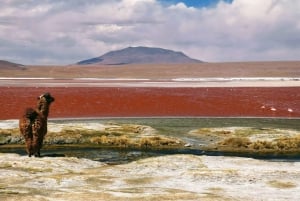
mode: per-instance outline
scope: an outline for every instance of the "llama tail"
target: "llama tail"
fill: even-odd
[[[25,111],[25,117],[29,119],[30,119],[31,123],[38,115],[37,111],[31,108],[27,108]]]

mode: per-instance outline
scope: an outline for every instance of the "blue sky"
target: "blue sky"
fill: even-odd
[[[224,1],[212,0],[82,0],[32,0],[28,1],[12,0],[2,0],[0,8],[0,59],[25,64],[70,64],[82,60],[99,56],[109,51],[134,46],[142,46],[159,47],[183,52],[193,58],[209,62],[248,61],[300,60],[300,0],[228,0]]]

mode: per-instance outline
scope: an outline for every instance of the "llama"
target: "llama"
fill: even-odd
[[[19,126],[21,134],[25,138],[26,148],[29,158],[33,155],[40,157],[40,150],[42,147],[44,136],[46,135],[47,131],[47,120],[49,112],[49,108],[50,104],[54,101],[54,98],[49,94],[51,93],[45,93],[38,97],[38,102],[37,107],[36,109],[30,108],[25,109],[25,113],[22,117],[19,122]]]

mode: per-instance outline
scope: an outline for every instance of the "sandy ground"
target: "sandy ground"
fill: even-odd
[[[62,66],[26,66],[26,70],[7,70],[0,67],[0,77],[42,77],[65,78],[82,78],[86,77],[101,78],[125,78],[168,79],[186,77],[263,77],[300,77],[300,61],[281,62],[256,62],[212,63],[186,64],[155,64],[119,65],[115,66],[111,65],[92,65],[80,66],[76,65]]]

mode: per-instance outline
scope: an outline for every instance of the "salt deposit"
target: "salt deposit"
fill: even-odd
[[[1,120],[0,123],[0,129],[10,129],[17,128],[19,123],[18,120]]]
[[[0,154],[1,179],[0,186],[0,200],[7,200],[53,200],[146,200],[300,200],[300,162],[265,161],[246,158],[214,156],[174,155],[148,158],[126,164],[109,166],[102,163],[85,159],[67,158],[30,158],[13,154]]]

